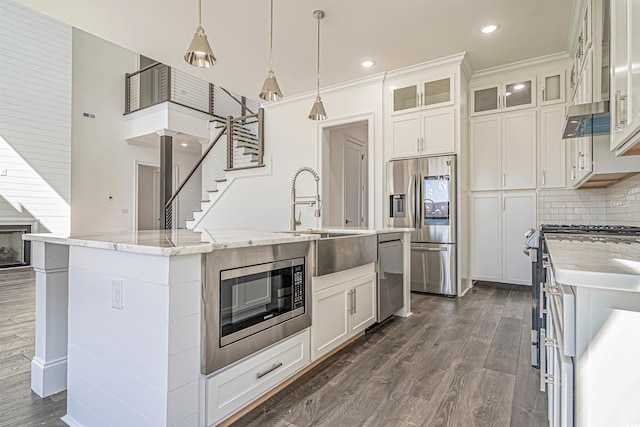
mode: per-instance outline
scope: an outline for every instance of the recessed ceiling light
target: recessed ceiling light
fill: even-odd
[[[514,85],[514,90],[521,90],[525,88],[525,85],[521,83]]]
[[[366,60],[361,63],[362,67],[369,68],[376,64],[375,63],[373,60]]]
[[[511,92],[505,92],[505,96],[510,96],[511,94]]]
[[[186,143],[181,143],[181,146],[186,147],[189,145]]]
[[[481,28],[480,31],[485,34],[489,34],[494,32],[498,29],[498,25],[494,24],[490,24],[492,25],[487,25]]]

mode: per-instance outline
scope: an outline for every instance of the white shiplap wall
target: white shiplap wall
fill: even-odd
[[[72,48],[71,27],[39,13],[8,0],[0,0],[0,223],[25,219],[25,223],[38,220],[40,231],[68,232],[70,227],[71,127],[71,84]]]

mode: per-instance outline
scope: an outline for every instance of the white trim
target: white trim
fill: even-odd
[[[466,68],[465,72],[472,72],[473,70],[469,61],[465,62],[466,52],[462,52],[456,54],[425,62],[390,71],[387,74],[387,78],[392,79],[400,77],[406,77],[415,74],[421,74],[425,72],[447,67],[458,66],[464,63]]]
[[[42,398],[52,395],[67,389],[67,357],[60,358],[50,361],[44,361],[34,356],[31,362],[31,389]]]
[[[330,86],[320,88],[320,94],[321,96],[343,90],[348,89],[377,84],[382,84],[385,78],[385,72],[379,73],[369,76],[348,81]],[[263,104],[265,108],[274,108],[281,105],[285,105],[289,103],[315,97],[318,91],[314,90],[287,97],[282,100],[278,101],[267,102]]]
[[[472,80],[475,80],[499,76],[515,72],[522,72],[531,73],[531,68],[536,68],[559,64],[570,60],[569,52],[560,52],[557,53],[526,60],[515,62],[505,65],[498,66],[485,69],[474,72],[472,76]]]
[[[367,214],[367,224],[375,224],[375,159],[375,111],[364,113],[327,120],[318,123],[317,140],[317,145],[318,149],[317,158],[316,170],[322,170],[323,148],[323,137],[325,129],[338,126],[352,123],[363,122],[367,122],[367,151],[368,165],[367,163],[368,176],[367,203],[368,201]],[[320,183],[320,194],[323,194],[323,182],[321,178]],[[325,219],[321,216],[319,226],[322,227]]]

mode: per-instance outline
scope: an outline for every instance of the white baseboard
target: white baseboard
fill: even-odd
[[[45,362],[35,357],[31,361],[31,389],[42,398],[55,394],[61,391],[66,390],[67,386],[67,357],[48,362]]]

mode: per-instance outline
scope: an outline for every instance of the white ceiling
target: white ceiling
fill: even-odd
[[[316,9],[324,9],[327,15],[321,23],[321,85],[326,86],[466,51],[475,71],[535,57],[566,51],[572,9],[574,0],[274,0],[274,69],[285,97],[315,89],[316,22],[311,13]],[[182,58],[197,26],[197,0],[16,0],[23,4],[83,30],[239,93],[256,99],[268,70],[269,0],[203,0],[203,26],[219,62],[213,69],[201,70],[186,64]],[[499,23],[500,29],[491,35],[481,35],[478,28],[489,23]],[[369,69],[361,68],[360,61],[373,58],[377,64]]]

